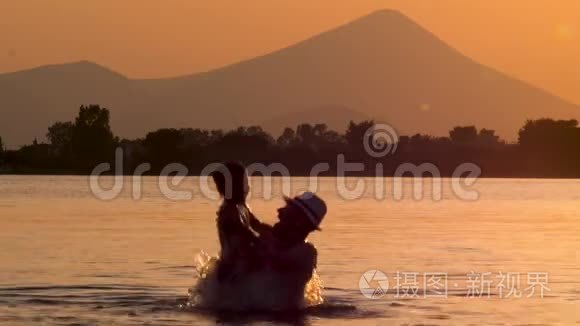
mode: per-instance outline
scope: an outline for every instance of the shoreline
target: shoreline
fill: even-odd
[[[479,179],[533,179],[544,180],[548,179],[563,180],[580,180],[580,176],[558,176],[516,175],[489,175],[483,174],[477,177]],[[7,176],[53,176],[57,177],[90,176],[90,174],[84,173],[80,173],[64,172],[60,173],[56,171],[52,171],[47,173],[36,173],[29,171],[21,171],[23,172],[9,173],[0,172],[0,177]],[[322,178],[330,178],[345,177],[349,178],[358,177],[369,178],[373,177],[394,178],[397,176],[391,175],[378,176],[371,174],[349,174],[345,175],[329,174],[321,174],[316,176]],[[434,178],[435,176],[428,174],[417,176],[407,174],[399,177],[405,179],[418,177],[423,178]],[[132,174],[100,174],[99,176],[106,177],[121,176],[128,177],[135,176]],[[299,177],[310,177],[310,174],[297,173],[287,176],[292,178]],[[160,174],[143,174],[142,177],[160,177]],[[186,177],[196,177],[207,176],[209,175],[195,174],[187,174]],[[453,178],[451,175],[445,174],[441,174],[440,178]],[[265,175],[256,174],[254,175],[250,175],[250,177],[265,177]],[[281,178],[281,175],[272,175],[268,177]]]

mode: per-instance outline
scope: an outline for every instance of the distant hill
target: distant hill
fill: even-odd
[[[80,104],[98,103],[111,109],[113,130],[122,137],[141,137],[148,131],[162,127],[230,128],[240,125],[259,124],[272,131],[278,131],[286,125],[294,126],[298,120],[308,121],[306,112],[334,106],[341,109],[323,112],[334,125],[343,119],[345,124],[356,115],[390,123],[403,134],[419,132],[443,136],[453,126],[470,124],[495,129],[504,138],[515,139],[518,128],[529,118],[549,117],[558,118],[580,118],[580,107],[474,61],[447,45],[431,33],[398,12],[386,10],[374,13],[294,45],[264,56],[203,73],[167,79],[133,80],[90,62],[56,65],[0,75],[0,134],[8,145],[18,145],[31,142],[34,137],[43,138],[48,125],[55,121],[73,119]]]

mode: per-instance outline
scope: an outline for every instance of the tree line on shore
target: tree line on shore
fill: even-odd
[[[458,165],[469,162],[478,165],[484,177],[580,177],[580,129],[576,120],[558,120],[548,119],[528,120],[519,131],[517,143],[505,143],[492,130],[484,129],[479,130],[474,126],[460,126],[452,128],[446,138],[420,134],[396,137],[396,143],[386,144],[368,132],[377,126],[374,121],[350,122],[343,133],[329,129],[325,124],[315,124],[303,123],[294,128],[287,127],[277,138],[257,126],[240,127],[230,130],[211,130],[188,128],[177,129],[165,128],[150,132],[143,138],[130,140],[116,138],[110,127],[110,111],[97,105],[81,106],[75,121],[57,122],[47,128],[47,143],[35,141],[16,150],[5,150],[0,137],[0,173],[77,174],[89,174],[96,165],[105,162],[113,163],[115,159],[115,148],[123,148],[123,173],[131,174],[140,163],[150,163],[151,169],[145,174],[158,174],[168,163],[182,163],[192,175],[197,175],[210,163],[232,160],[237,160],[246,164],[257,163],[267,164],[281,163],[294,175],[308,175],[316,163],[328,163],[330,169],[322,174],[335,175],[339,154],[348,162],[364,163],[363,171],[351,171],[350,174],[374,175],[376,164],[381,163],[384,176],[392,175],[400,164],[409,163],[417,165],[424,163],[435,164],[443,176],[451,175]],[[369,156],[369,149],[378,146],[392,145],[397,150],[380,157]]]

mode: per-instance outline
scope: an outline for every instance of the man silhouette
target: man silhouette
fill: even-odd
[[[261,237],[263,250],[267,253],[264,257],[264,267],[273,271],[283,276],[289,302],[297,302],[303,298],[305,286],[311,278],[317,265],[317,251],[314,245],[306,241],[307,235],[316,230],[321,230],[319,226],[327,212],[326,203],[316,195],[310,192],[306,192],[293,198],[285,197],[286,205],[278,209],[278,222],[269,230],[262,228]]]

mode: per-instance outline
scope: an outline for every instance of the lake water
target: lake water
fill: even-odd
[[[120,197],[110,201],[98,200],[90,190],[87,177],[47,176],[0,176],[0,325],[93,325],[102,324],[133,325],[181,325],[227,323],[299,323],[307,325],[348,325],[354,323],[373,325],[580,325],[579,287],[580,277],[580,180],[481,179],[472,188],[480,194],[476,201],[460,200],[449,188],[450,179],[443,179],[442,201],[433,201],[428,188],[423,200],[410,200],[411,181],[405,181],[406,199],[394,200],[389,190],[394,180],[384,179],[387,196],[382,200],[375,199],[375,179],[364,179],[369,189],[359,198],[345,198],[337,189],[335,178],[322,178],[317,192],[327,201],[329,212],[322,226],[324,230],[311,236],[319,251],[319,273],[325,285],[323,305],[287,320],[287,316],[249,315],[219,315],[200,310],[180,308],[194,280],[194,256],[201,250],[214,254],[218,248],[215,220],[217,201],[203,197],[198,188],[199,178],[188,178],[177,188],[194,191],[192,200],[182,193],[172,200],[163,195],[156,178],[144,178],[141,199],[133,200],[128,180]],[[267,222],[275,222],[275,209],[282,204],[278,179],[271,199],[259,199],[262,179],[253,179],[255,192],[250,202],[255,213]],[[372,279],[368,287],[387,289],[387,293],[376,292],[373,299],[366,298],[359,290],[361,277],[368,270],[378,270],[386,276],[389,284]],[[290,189],[294,194],[306,188],[308,179],[294,178]]]

